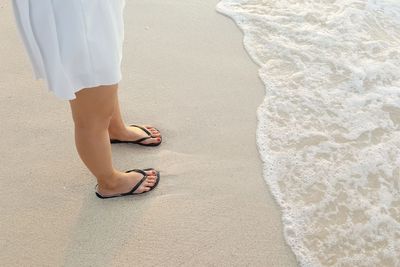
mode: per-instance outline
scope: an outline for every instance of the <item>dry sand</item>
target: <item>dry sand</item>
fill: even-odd
[[[120,101],[126,123],[146,123],[154,125],[162,131],[164,143],[156,148],[113,143],[114,165],[121,170],[134,168],[157,167],[161,172],[161,181],[157,189],[146,195],[104,200],[97,198],[94,193],[95,179],[79,159],[74,143],[72,119],[68,103],[58,99],[46,89],[44,81],[35,81],[28,59],[16,31],[10,1],[0,0],[0,104],[1,123],[0,130],[1,194],[0,261],[3,266],[296,266],[295,258],[283,238],[280,211],[262,177],[261,164],[256,145],[256,110],[264,95],[264,88],[257,75],[257,68],[245,51],[242,44],[243,35],[232,20],[215,11],[216,0],[179,0],[148,1],[128,0],[125,12],[125,36],[123,66],[123,78],[120,84]]]

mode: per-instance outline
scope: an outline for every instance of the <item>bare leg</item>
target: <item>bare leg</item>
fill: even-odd
[[[118,98],[118,93],[115,98],[114,112],[113,113],[108,130],[111,139],[115,139],[123,141],[137,140],[148,135],[136,127],[131,127],[127,126],[123,121],[121,114],[120,109]],[[153,143],[157,143],[161,140],[157,137],[161,135],[155,128],[149,125],[141,125],[146,127],[152,134],[153,138],[145,139],[147,140],[140,142],[146,144]]]
[[[126,173],[115,170],[112,164],[111,145],[109,141],[108,127],[113,113],[117,94],[118,84],[113,85],[101,86],[93,88],[86,88],[81,90],[76,93],[76,99],[70,100],[70,104],[75,127],[75,142],[77,150],[81,159],[98,181],[99,186],[98,190],[100,194],[108,195],[118,193],[122,193],[130,191],[133,186],[142,178],[141,174],[134,172]],[[148,191],[155,182],[156,176],[151,170],[147,174],[151,175],[147,179],[135,192],[139,192]]]

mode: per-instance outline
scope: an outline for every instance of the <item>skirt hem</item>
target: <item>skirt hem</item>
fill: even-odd
[[[96,82],[92,83],[84,83],[73,86],[77,89],[75,89],[70,93],[72,94],[64,94],[61,92],[54,91],[51,87],[47,86],[48,92],[52,92],[58,99],[63,100],[72,100],[76,99],[76,97],[75,93],[76,93],[84,89],[89,88],[95,87],[102,86],[112,85],[120,83],[122,79],[122,75],[119,75],[117,78],[108,80],[100,80]],[[42,80],[47,82],[46,78],[40,77],[35,77],[36,80]]]

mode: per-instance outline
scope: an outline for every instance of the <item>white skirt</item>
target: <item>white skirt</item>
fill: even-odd
[[[65,100],[71,100],[76,98],[75,93],[83,88],[115,84],[121,80],[121,67],[124,32],[123,12],[126,0],[12,0],[16,24],[25,48],[29,57],[35,79],[45,79],[49,91],[53,91],[58,98]]]

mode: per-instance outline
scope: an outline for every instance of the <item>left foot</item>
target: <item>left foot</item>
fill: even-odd
[[[131,126],[126,126],[124,130],[117,132],[109,133],[110,139],[114,139],[122,141],[135,141],[145,137],[148,137],[148,134],[141,129],[137,127]],[[149,125],[139,125],[147,129],[151,134],[152,138],[149,138],[140,142],[140,143],[145,144],[158,143],[161,141],[160,136],[160,132],[156,129],[153,127]]]

